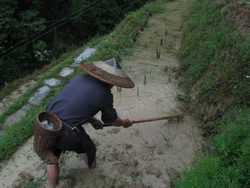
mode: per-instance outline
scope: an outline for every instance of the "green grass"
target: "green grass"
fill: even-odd
[[[181,60],[180,71],[180,79],[181,85],[186,92],[184,96],[180,96],[179,98],[189,103],[191,110],[195,110],[203,122],[202,126],[209,136],[210,133],[211,144],[206,149],[203,157],[197,159],[193,168],[184,172],[181,177],[174,182],[177,188],[201,187],[210,188],[214,187],[231,188],[238,188],[250,187],[250,182],[249,178],[250,170],[250,108],[250,81],[247,77],[250,73],[250,36],[240,34],[237,25],[233,24],[233,15],[229,12],[223,9],[230,1],[218,0],[220,1],[195,0],[190,10],[190,14],[189,19],[183,30],[183,34],[182,45],[178,54]]]
[[[36,188],[41,186],[41,184],[43,184],[45,182],[44,177],[42,178],[40,178],[33,180],[33,182],[22,184],[24,185],[20,185],[19,184],[20,188]]]
[[[132,53],[132,48],[131,48],[134,44],[134,40],[136,37],[136,30],[139,28],[143,28],[147,26],[147,21],[150,15],[156,12],[159,12],[164,10],[164,8],[161,4],[165,1],[158,1],[156,2],[148,3],[141,9],[135,12],[128,14],[125,18],[110,34],[105,36],[97,40],[101,42],[97,44],[97,53],[93,56],[85,60],[86,61],[93,61],[102,59],[106,59],[115,58],[119,61],[123,56],[127,54]]]
[[[250,186],[250,181],[249,177],[250,171],[250,149],[249,151],[250,143],[250,108],[235,108],[227,114],[225,118],[221,122],[221,132],[212,139],[211,144],[210,150],[209,154],[199,159],[197,163],[193,169],[189,170],[182,174],[181,178],[175,181],[176,187],[184,188],[197,187],[208,187],[206,188],[217,187],[219,184],[221,188],[242,188]]]
[[[242,2],[248,3],[246,5],[246,7],[250,9],[250,0],[246,0]]]
[[[48,103],[60,90],[70,77],[61,79],[61,83],[58,87],[52,88],[48,96],[38,105],[32,107],[22,119],[18,122],[10,126],[5,126],[5,131],[4,135],[0,139],[0,161],[9,159],[19,146],[21,146],[33,133],[33,124],[35,116],[42,110],[45,108]],[[28,99],[38,88],[42,86],[42,82],[45,78],[49,78],[53,75],[58,75],[59,70],[65,66],[70,62],[72,62],[71,57],[62,62],[60,66],[55,66],[51,72],[46,75],[42,76],[40,81],[38,81],[33,87],[28,90],[8,108],[4,112],[0,117],[3,122],[7,116],[13,113],[27,103]]]
[[[189,20],[184,29],[183,34],[182,46],[179,52],[179,56],[181,60],[180,75],[184,77],[182,83],[187,92],[190,94],[195,91],[197,101],[200,102],[206,101],[207,104],[213,104],[217,105],[227,99],[227,105],[243,104],[248,106],[250,103],[250,92],[249,83],[246,78],[250,71],[250,66],[249,62],[250,58],[250,37],[241,35],[237,32],[237,28],[232,23],[232,15],[229,13],[218,8],[215,3],[208,1],[204,1],[196,0],[191,10],[191,15]]]

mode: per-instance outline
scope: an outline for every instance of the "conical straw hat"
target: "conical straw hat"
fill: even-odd
[[[133,82],[128,76],[118,63],[116,63],[116,61],[114,58],[106,61],[104,61],[89,62],[82,64],[81,63],[81,68],[87,73],[96,78],[106,83],[120,87],[127,88],[132,88],[134,87],[134,83]]]

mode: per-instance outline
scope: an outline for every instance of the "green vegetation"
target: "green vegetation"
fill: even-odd
[[[98,40],[96,41],[103,41],[96,45],[98,50],[95,56],[94,56],[88,59],[87,61],[92,61],[102,59],[108,59],[113,57],[117,59],[119,61],[120,57],[127,54],[131,52],[131,48],[133,45],[136,39],[136,35],[138,35],[139,30],[142,29],[147,26],[147,21],[150,15],[161,10],[163,10],[163,8],[160,3],[164,1],[158,1],[158,3],[150,3],[146,4],[143,8],[138,11],[128,14],[122,22],[109,34]]]
[[[2,0],[0,3],[0,27],[1,31],[0,36],[0,88],[4,87],[6,83],[10,83],[19,78],[30,74],[36,69],[40,69],[45,65],[55,58],[57,58],[63,53],[70,51],[80,45],[84,44],[95,36],[106,34],[112,30],[124,17],[128,13],[136,10],[150,0],[136,0],[132,1],[126,0],[111,0],[107,1],[91,0],[62,0],[58,1],[30,0]]]
[[[198,160],[194,168],[183,173],[180,179],[176,180],[176,187],[184,188],[197,187],[217,187],[218,185],[223,188],[237,188],[249,187],[250,183],[249,175],[250,173],[250,149],[249,151],[250,143],[250,108],[246,109],[235,109],[228,113],[226,117],[222,121],[220,126],[223,130],[216,136],[214,138],[212,142],[207,155],[202,158]]]
[[[118,59],[124,55],[125,53],[129,53],[129,47],[132,47],[133,43],[136,33],[130,31],[134,31],[137,28],[144,27],[149,15],[155,12],[163,10],[162,1],[157,1],[155,2],[149,3],[137,11],[126,16],[123,22],[116,26],[115,30],[108,35],[98,38],[94,39],[84,46],[84,49],[86,46],[97,47],[97,52],[90,58],[85,60],[85,61],[105,59],[112,57],[116,57]],[[34,118],[40,111],[44,109],[50,100],[60,91],[70,78],[75,75],[72,75],[63,79],[60,76],[61,83],[58,87],[52,88],[48,96],[38,105],[30,110],[25,117],[24,117],[18,122],[6,128],[5,134],[0,138],[0,161],[6,160],[10,158],[17,148],[23,144],[33,133],[33,124]],[[80,49],[65,54],[51,64],[56,65],[48,72],[43,74],[37,81],[37,83],[28,90],[8,108],[0,115],[0,122],[3,123],[7,117],[26,104],[26,103],[29,98],[37,89],[43,85],[43,80],[52,77],[57,78],[59,74],[60,70],[67,66],[71,65],[73,62],[73,55],[80,51]],[[81,67],[75,67],[75,74],[82,72]]]
[[[65,60],[60,63],[61,64],[55,65],[59,62],[57,61],[56,60],[53,64],[54,66],[50,71],[50,72],[42,74],[37,81],[37,83],[30,88],[24,93],[11,105],[6,109],[4,111],[0,116],[0,122],[3,123],[7,117],[13,113],[17,110],[21,108],[22,106],[26,104],[29,98],[37,89],[43,85],[43,81],[44,79],[53,77],[57,78],[58,76],[58,74],[62,68],[67,66],[68,65],[73,62],[71,53],[66,53],[68,54],[64,54],[63,56]],[[37,75],[33,75],[34,78]],[[67,57],[69,58],[66,58]]]
[[[181,175],[181,178],[175,181],[176,187],[184,188],[195,187],[225,187],[223,188],[250,187],[250,182],[249,178],[250,170],[250,114],[250,80],[248,77],[250,74],[250,36],[241,34],[238,27],[234,22],[234,15],[229,11],[223,8],[231,2],[229,1],[210,1],[196,0],[190,10],[190,17],[184,29],[182,44],[179,54],[181,60],[180,75],[181,84],[186,92],[185,96],[179,97],[190,104],[190,111],[195,112],[200,119],[204,122],[203,128],[210,139],[210,145],[202,158],[198,159],[195,166]]]
[[[207,1],[201,1],[197,0],[190,11],[191,16],[184,30],[182,45],[179,54],[181,61],[181,71],[180,75],[184,77],[182,84],[190,96],[195,94],[197,103],[204,103],[218,107],[219,105],[224,103],[223,107],[225,108],[234,105],[249,105],[250,91],[248,75],[249,77],[250,67],[249,61],[250,59],[250,36],[244,36],[239,33],[235,25],[233,25],[233,18],[230,13],[221,9],[222,7],[213,2]]]
[[[33,124],[34,118],[38,112],[45,108],[50,99],[60,90],[67,81],[66,79],[62,80],[61,78],[62,82],[58,87],[51,89],[49,96],[44,99],[40,104],[29,111],[26,116],[21,119],[21,121],[14,124],[6,128],[4,135],[0,139],[0,149],[1,153],[0,156],[0,161],[10,158],[12,154],[16,151],[16,149],[24,143],[33,133]],[[69,58],[62,62],[57,66],[54,67],[49,73],[42,75],[39,81],[33,86],[24,93],[22,94],[20,98],[15,101],[15,102],[0,115],[0,122],[4,122],[6,118],[27,103],[29,98],[37,89],[43,85],[43,80],[47,78],[53,77],[57,77],[60,70],[64,67],[72,63],[72,57]]]

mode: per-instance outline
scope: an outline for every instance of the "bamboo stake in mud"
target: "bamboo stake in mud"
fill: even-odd
[[[161,52],[157,50],[156,53],[156,58],[159,59],[160,57]]]
[[[144,75],[144,85],[146,85],[146,75]]]
[[[169,71],[168,70],[168,68],[165,64],[164,71],[165,72]]]
[[[164,44],[163,43],[163,38],[161,38],[160,45]]]
[[[139,96],[139,85],[137,88],[137,96]]]
[[[166,29],[165,31],[165,36],[169,35],[168,34],[168,31]]]

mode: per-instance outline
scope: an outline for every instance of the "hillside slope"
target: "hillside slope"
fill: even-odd
[[[198,124],[192,117],[185,115],[181,121],[176,120],[170,121],[164,120],[139,124],[135,124],[130,128],[126,129],[109,127],[95,132],[90,125],[83,125],[88,133],[93,139],[97,146],[97,157],[98,165],[97,169],[92,170],[88,170],[86,166],[81,159],[81,155],[77,155],[70,152],[66,153],[61,159],[61,172],[60,176],[59,187],[73,187],[77,188],[82,187],[145,187],[164,188],[171,187],[172,181],[177,178],[179,173],[185,169],[191,167],[194,158],[201,148],[202,140]],[[178,61],[175,56],[175,52],[179,49],[181,35],[180,31],[183,23],[187,15],[187,11],[191,1],[183,0],[173,2],[166,3],[167,11],[153,15],[149,18],[147,26],[143,31],[138,31],[139,36],[136,40],[136,44],[132,55],[123,56],[121,64],[126,71],[135,83],[135,89],[123,89],[119,92],[116,87],[113,90],[115,105],[120,117],[134,120],[181,113],[182,105],[175,99],[181,92],[178,88],[175,75],[178,71]],[[41,187],[48,187],[45,174],[45,166],[39,159],[34,152],[32,146],[33,136],[15,153],[13,157],[2,170],[0,180],[4,187],[12,186],[18,187],[25,182],[32,183],[36,183],[43,182]]]

